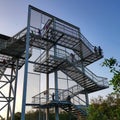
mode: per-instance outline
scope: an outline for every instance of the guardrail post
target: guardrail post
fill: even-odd
[[[54,76],[55,80],[55,100],[58,101],[58,74],[57,70],[55,70],[54,74],[55,78]],[[55,119],[58,120],[59,120],[59,110],[58,106],[55,106]],[[54,49],[54,55],[56,58],[57,54],[57,46],[55,44]],[[53,19],[53,28],[55,29],[56,28],[55,19],[54,17]]]
[[[89,102],[88,93],[86,92],[85,94],[86,104],[87,108],[89,106]]]

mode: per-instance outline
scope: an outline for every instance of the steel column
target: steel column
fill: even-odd
[[[17,59],[16,62],[17,62],[16,66],[15,77],[16,78],[15,81],[14,91],[14,95],[13,108],[13,113],[12,111],[13,115],[11,116],[13,116],[12,120],[15,120],[14,116],[15,112],[15,108],[16,100],[16,94],[17,88],[18,76],[18,69],[19,59]]]
[[[11,75],[9,83],[10,83],[9,90],[9,96],[8,103],[7,116],[7,120],[9,119],[9,113],[11,116],[12,119],[14,117],[11,115],[13,115],[11,111],[11,104],[10,106],[11,100],[11,96],[12,92],[11,94],[12,90],[12,86],[13,80],[14,66],[12,64],[11,71]],[[13,99],[14,99],[14,98],[13,97]]]
[[[55,83],[55,100],[58,101],[58,73],[56,69],[54,73]],[[59,120],[59,110],[58,106],[55,106],[55,119],[58,120]],[[56,45],[54,48],[54,54],[56,57]]]
[[[28,15],[27,28],[26,43],[26,52],[25,61],[24,76],[23,90],[22,105],[22,109],[21,120],[25,120],[25,115],[26,101],[27,86],[28,72],[28,66],[29,52],[29,47],[30,37],[29,39],[30,33],[30,24],[31,12],[31,8],[29,5],[28,10]]]
[[[47,72],[46,79],[46,86],[47,94],[46,92],[47,96],[46,94],[46,100],[48,103],[49,99],[49,74]],[[47,108],[46,111],[46,120],[49,120],[49,108]]]

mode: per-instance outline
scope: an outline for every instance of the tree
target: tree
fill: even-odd
[[[5,120],[5,118],[3,118],[0,114],[0,120]]]
[[[43,110],[37,109],[39,110],[32,110],[28,111],[25,115],[25,120],[45,120],[45,111]],[[64,111],[61,111],[59,115],[59,119],[62,120],[69,120],[67,119],[71,118],[71,120],[77,120],[77,118],[76,118],[72,115]],[[55,114],[53,109],[51,109],[49,115],[49,120],[55,120]],[[15,120],[20,120],[21,118],[21,114],[22,113],[18,112],[16,113],[15,114]],[[11,120],[11,118],[10,116],[8,120]],[[1,120],[6,120],[4,119],[0,119]]]
[[[19,112],[15,113],[14,118],[16,120],[20,120],[21,116],[21,114],[22,113]],[[11,120],[11,117],[9,117],[8,120]]]
[[[96,99],[92,99],[92,102],[88,109],[88,114],[89,112],[87,120],[120,120],[120,95],[116,93],[112,93],[108,95],[106,99],[102,99],[104,98],[100,96]]]
[[[113,75],[112,79],[110,81],[110,85],[113,85],[113,89],[116,90],[114,91],[120,93],[120,63],[116,60],[118,59],[116,59],[112,57],[113,58],[105,59],[102,65],[103,66],[107,67],[108,68],[109,68],[110,73],[114,74]]]

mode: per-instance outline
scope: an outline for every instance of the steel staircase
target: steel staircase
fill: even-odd
[[[82,90],[83,92],[84,88],[83,88],[79,85],[75,85],[67,89],[63,90],[60,91],[59,89],[58,94],[61,100],[66,100],[69,94],[70,98],[72,98],[77,95],[81,93]]]
[[[61,105],[61,108],[65,110],[65,111],[73,114],[73,117],[74,115],[77,119],[78,115],[81,116],[82,120],[86,118],[87,114],[86,109],[87,109],[86,102],[83,100],[78,96],[81,92],[81,91],[84,89],[79,86],[77,85],[74,86],[73,86],[68,89],[61,91],[63,92],[58,92],[59,94],[60,100],[62,101],[66,100],[69,104],[65,104]],[[75,96],[77,99],[77,100],[74,98]],[[70,98],[67,97],[69,96]]]
[[[78,55],[75,55],[74,61],[71,60],[71,56],[70,53],[60,49],[56,49],[56,53],[54,56],[54,51],[52,51],[50,50],[46,58],[46,51],[43,52],[38,58],[35,62],[34,70],[35,72],[52,73],[56,69],[61,71],[78,84],[66,90],[62,90],[58,92],[59,98],[61,102],[55,102],[57,101],[48,104],[47,102],[43,104],[46,105],[46,104],[49,106],[54,106],[54,104],[60,104],[60,107],[65,110],[65,111],[70,112],[77,117],[80,115],[82,119],[86,119],[85,118],[87,114],[85,109],[86,107],[85,105],[81,106],[83,105],[77,104],[77,105],[69,101],[68,100],[66,104],[65,102],[67,99],[68,95],[70,96],[71,100],[79,94],[85,94],[86,92],[89,93],[104,89],[108,87],[107,79],[106,78],[97,76],[86,67],[81,65],[80,58]],[[82,88],[78,90],[77,88],[80,84],[81,87]],[[84,104],[84,101],[80,98],[79,97],[79,101],[82,101]],[[49,100],[53,99],[51,98],[53,97],[49,97]],[[74,92],[73,90],[74,88]]]
[[[70,54],[63,50],[57,49],[58,50],[56,54],[56,56],[54,56],[54,52],[53,51],[49,51],[49,54],[46,58],[46,52],[42,52],[44,53],[35,61],[36,63],[34,67],[34,71],[39,72],[41,72],[46,73],[46,72],[50,73],[53,72],[57,67],[57,70],[61,70],[62,72],[68,76],[77,83],[84,88],[83,92],[87,91],[89,93],[103,89],[107,88],[108,87],[108,83],[106,78],[97,76],[86,67],[82,67],[81,62],[80,64],[79,60],[75,59],[75,62],[72,62],[70,58]]]
[[[97,47],[92,45],[85,37],[81,32],[80,35],[80,40],[83,42],[82,45],[80,41],[75,47],[75,50],[73,50],[75,53],[76,54],[81,58],[81,63],[82,61],[84,66],[85,66],[89,65],[94,62],[102,58],[103,57],[102,50],[99,45],[99,47]]]
[[[50,19],[48,19],[48,20],[42,29],[40,34],[39,29],[32,26],[30,26],[30,46],[31,46],[45,50],[44,51],[34,62],[34,72],[48,73],[53,73],[55,70],[59,71],[59,70],[69,77],[79,85],[77,85],[72,87],[66,90],[61,90],[58,92],[59,98],[60,96],[59,100],[52,100],[52,92],[48,91],[44,91],[32,97],[33,101],[31,105],[36,105],[36,107],[40,107],[44,108],[53,107],[57,105],[66,111],[72,113],[76,116],[78,116],[78,114],[84,119],[87,114],[85,109],[86,105],[77,104],[73,103],[73,99],[79,94],[85,94],[86,92],[89,93],[104,89],[108,87],[108,82],[107,84],[106,78],[97,76],[89,70],[86,66],[98,60],[103,57],[101,48],[99,47],[93,46],[80,32],[79,28],[74,28],[69,25],[66,24],[58,21],[54,21]],[[24,63],[24,59],[26,35],[27,29],[25,28],[14,36],[6,41],[1,42],[5,44],[0,45],[0,53],[3,54],[10,56],[18,57],[20,58],[20,62],[19,63],[21,67]],[[57,48],[55,52],[52,48],[56,45],[70,50],[66,51],[62,49],[61,50]],[[71,49],[75,56],[74,63],[71,59],[71,56],[69,52]],[[71,100],[72,101],[67,100],[68,95],[70,96]],[[86,103],[81,98],[77,98],[84,103]],[[0,71],[4,72],[6,68],[4,68]],[[47,93],[49,92],[49,96]],[[53,51],[50,50],[52,49]],[[46,99],[49,98],[48,100]]]
[[[73,114],[73,116],[78,117],[79,114],[82,118],[85,118],[87,114],[86,111],[87,105],[86,107],[86,102],[79,97],[78,94],[80,94],[80,92],[84,89],[78,85],[75,85],[73,86],[68,89],[59,89],[58,92],[59,100],[55,100],[55,98],[53,101],[52,94],[52,93],[56,91],[55,90],[54,88],[50,88],[47,92],[46,90],[32,97],[32,102],[33,108],[37,108],[42,107],[42,108],[46,107],[50,107],[50,108],[55,106],[56,105],[57,105],[67,112],[69,112]],[[68,95],[69,95],[71,99],[69,101],[68,99]],[[48,95],[48,99],[47,101],[47,97]],[[75,96],[76,98],[74,98]],[[77,100],[75,99],[77,98]]]
[[[84,72],[81,67],[77,67],[73,65],[75,64],[70,65],[72,66],[66,68],[62,70],[60,70],[64,73],[77,83],[82,86],[85,90],[85,91],[83,90],[84,93],[86,91],[89,93],[103,89],[104,89],[109,86],[107,86],[108,84],[104,82],[106,82],[106,78],[100,77],[97,76],[88,69],[86,68],[84,68]]]
[[[85,109],[87,105],[87,96],[85,101],[77,96],[80,94],[85,95],[85,93],[89,93],[103,89],[107,88],[108,86],[105,78],[97,76],[89,70],[86,66],[98,60],[103,57],[102,53],[102,49],[99,47],[93,46],[81,33],[79,28],[58,18],[48,14],[35,9],[39,14],[36,14],[41,16],[39,21],[40,26],[34,24],[32,17],[28,26],[12,37],[8,37],[0,34],[0,79],[4,84],[0,87],[2,88],[8,83],[14,83],[10,86],[9,93],[9,102],[6,98],[2,91],[1,93],[10,106],[10,100],[15,102],[15,98],[16,94],[14,91],[12,96],[13,86],[16,92],[16,83],[17,79],[18,71],[25,63],[26,45],[26,32],[30,47],[29,48],[29,57],[31,57],[31,47],[35,47],[44,51],[35,61],[27,61],[34,65],[33,72],[47,73],[48,75],[56,71],[61,71],[70,78],[78,84],[65,90],[60,90],[56,87],[58,91],[56,92],[53,88],[38,94],[32,97],[33,101],[31,105],[43,108],[48,108],[57,106],[56,108],[60,107],[66,111],[73,113],[77,118],[78,114],[84,119],[87,114]],[[5,78],[5,72],[7,68],[11,68],[11,75],[10,81],[6,78],[8,82],[2,80],[3,74]],[[70,52],[74,53],[75,57],[73,61]],[[52,95],[53,91],[56,95],[55,99],[52,99]],[[62,48],[61,50],[56,47]],[[26,69],[28,66],[26,63]],[[77,97],[78,101],[75,101]],[[59,99],[57,98],[59,95]],[[10,110],[7,112],[11,112]],[[69,100],[68,98],[69,95]]]
[[[97,48],[97,47],[92,45],[85,37],[82,33],[80,33],[78,29],[71,29],[71,28],[67,26],[67,29],[65,25],[64,27],[64,24],[61,24],[57,22],[51,22],[46,33],[46,38],[51,38],[51,36],[48,37],[49,34],[50,36],[52,31],[53,33],[52,32],[54,39],[55,43],[61,46],[63,46],[67,48],[73,49],[74,52],[80,57],[82,62],[83,62],[84,66],[86,66],[98,60],[103,57],[102,52],[102,50]],[[47,32],[51,31],[50,32],[50,33]],[[85,52],[82,52],[83,51]]]
[[[75,105],[72,103],[69,104],[71,105],[63,105],[61,108],[65,110],[66,112],[70,113],[77,118],[78,118],[79,115],[82,119],[82,120],[86,120],[86,118],[87,114],[85,109],[81,108],[80,108],[76,105]]]

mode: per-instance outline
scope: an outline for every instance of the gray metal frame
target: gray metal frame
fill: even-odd
[[[0,84],[3,83],[5,83],[1,85],[3,86],[0,86],[0,97],[1,95],[0,99],[1,97],[0,103],[4,104],[3,105],[0,109],[1,112],[6,106],[7,108],[7,114],[6,118],[8,119],[11,115],[11,119],[14,120],[15,107],[16,99],[16,91],[17,87],[18,75],[18,64],[19,60],[17,58],[15,61],[15,58],[13,62],[12,60],[13,64],[12,66],[11,64],[11,68],[9,64],[9,62],[8,60],[5,64],[7,65],[3,65],[3,66],[0,71],[1,75],[0,76],[1,77]],[[10,67],[9,70],[11,71],[10,73],[6,73],[3,71],[2,72],[3,67],[6,68],[6,69],[3,69],[6,70],[7,69],[8,65]],[[4,92],[5,87],[7,92],[8,90],[8,94],[7,96]],[[17,63],[15,67],[14,65],[14,62],[16,62]],[[3,79],[4,76],[4,81]]]

